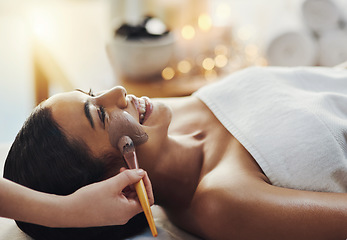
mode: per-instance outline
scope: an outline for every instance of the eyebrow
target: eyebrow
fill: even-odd
[[[94,129],[94,122],[90,112],[90,102],[87,100],[84,104],[84,111],[85,115],[89,122],[92,128]]]

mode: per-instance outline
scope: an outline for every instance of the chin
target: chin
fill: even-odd
[[[172,111],[170,107],[166,104],[159,101],[153,101],[153,111],[149,117],[143,124],[144,128],[148,127],[153,128],[162,128],[163,131],[166,127],[166,132],[172,119]]]
[[[168,138],[168,128],[170,124],[172,117],[172,112],[171,108],[167,105],[161,102],[153,102],[153,111],[148,119],[144,122],[143,126],[143,130],[147,133],[148,137],[148,141],[143,145],[139,146],[141,150],[150,148],[151,152],[155,152],[160,149],[163,143],[165,143]]]

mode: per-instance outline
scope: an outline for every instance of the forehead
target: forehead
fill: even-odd
[[[74,91],[75,92],[70,92],[57,94],[49,98],[44,104],[45,107],[49,107],[52,111],[54,119],[59,122],[58,120],[67,116],[65,115],[67,114],[71,117],[76,115],[80,116],[80,114],[83,114],[84,108],[84,104],[87,99],[87,95],[80,92]]]
[[[52,110],[52,114],[55,121],[63,128],[65,132],[70,133],[67,135],[75,135],[75,137],[79,137],[82,132],[82,130],[86,130],[88,127],[91,128],[87,119],[84,114],[84,104],[88,97],[86,94],[76,91],[70,92],[65,93],[57,94],[51,97],[44,103],[44,107],[48,107]]]
[[[56,121],[63,130],[66,136],[81,140],[88,145],[92,153],[96,156],[100,156],[106,152],[108,153],[113,150],[111,145],[110,145],[108,136],[105,131],[101,131],[96,129],[93,129],[90,123],[85,114],[84,109],[85,102],[90,98],[87,94],[77,91],[72,92],[64,93],[54,95],[44,102],[44,107],[48,107],[51,109],[54,120]]]
[[[51,107],[66,103],[71,102],[81,102],[85,101],[88,96],[85,94],[81,92],[77,91],[70,91],[72,92],[59,93],[54,95],[45,101],[44,104],[46,106]]]

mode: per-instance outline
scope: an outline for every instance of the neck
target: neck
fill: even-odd
[[[195,192],[201,177],[202,168],[205,161],[204,147],[208,136],[208,128],[210,116],[205,114],[208,109],[197,99],[190,96],[185,98],[178,98],[171,102],[167,99],[163,99],[172,109],[172,120],[168,129],[168,134],[160,146],[161,150],[155,149],[154,152],[156,153],[155,158],[143,168],[148,171],[153,187],[156,203],[165,207],[175,208],[175,206],[185,206],[189,204]],[[153,149],[157,146],[152,146]]]
[[[203,162],[203,132],[195,132],[195,133],[183,135],[169,136],[167,150],[162,154],[153,168],[148,170],[153,184],[153,188],[157,204],[164,206],[169,206],[173,207],[173,205],[185,206],[190,203],[199,181]]]

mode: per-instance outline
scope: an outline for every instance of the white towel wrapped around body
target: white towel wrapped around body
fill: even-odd
[[[194,94],[206,104],[225,127],[251,154],[269,179],[272,184],[283,187],[317,191],[347,192],[347,70],[339,70],[331,68],[317,67],[285,68],[273,67],[265,68],[250,68],[231,75],[223,80],[202,88]]]

